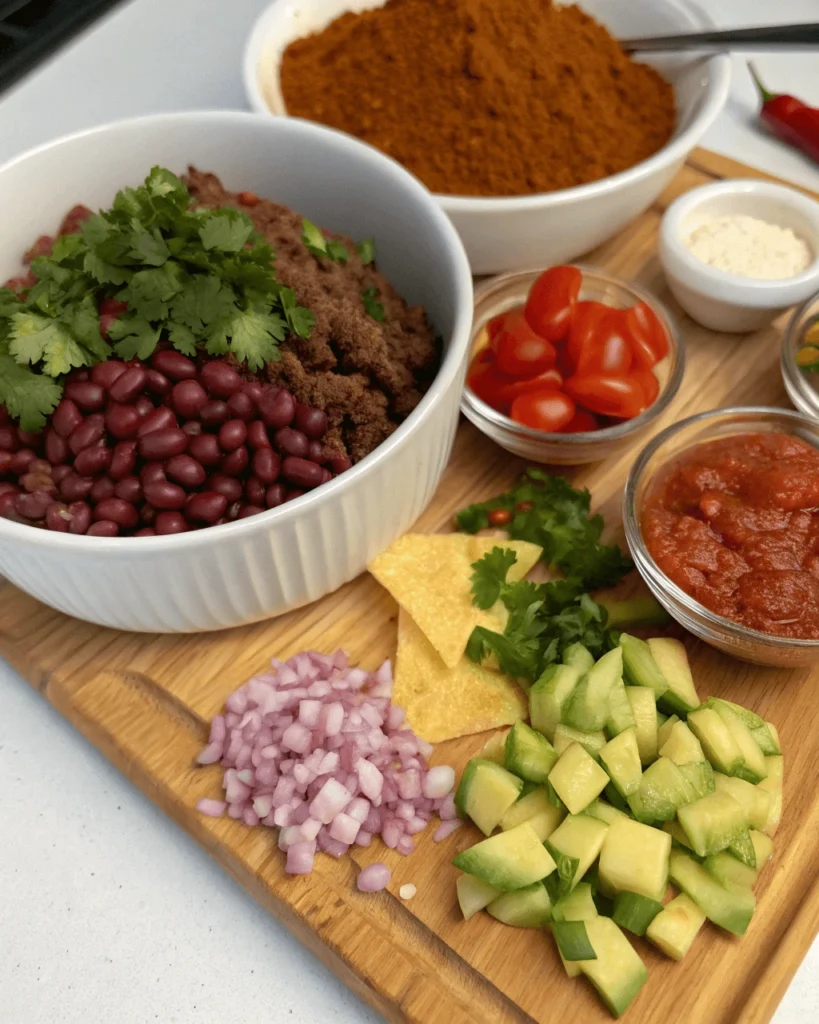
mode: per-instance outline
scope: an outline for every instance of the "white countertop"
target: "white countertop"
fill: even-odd
[[[360,1002],[210,860],[202,850],[135,789],[0,660],[0,1024],[195,1024],[320,1021],[329,1024],[375,1024],[382,1019]],[[242,45],[253,19],[268,0],[131,0],[0,99],[0,160],[68,131],[129,115],[182,108],[245,107],[239,70]],[[726,110],[703,144],[819,191],[819,168],[751,128],[756,98],[741,57],[734,59],[734,84]],[[816,20],[817,0],[780,0],[772,14],[770,0],[710,0],[708,7],[723,25]],[[790,91],[819,106],[819,60],[815,55],[759,55],[758,62],[772,89]],[[777,1024],[795,1024],[819,1020],[819,943],[814,944],[774,1018]]]

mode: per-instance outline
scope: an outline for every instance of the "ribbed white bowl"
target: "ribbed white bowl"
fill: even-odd
[[[77,202],[97,207],[108,205],[120,187],[139,183],[156,163],[181,173],[190,163],[218,174],[229,189],[248,189],[289,205],[322,226],[357,237],[375,236],[380,267],[410,303],[423,303],[446,346],[441,369],[420,406],[386,442],[344,475],[285,506],[248,519],[188,534],[150,538],[79,537],[45,531],[0,519],[0,572],[25,591],[63,612],[103,625],[134,631],[189,632],[226,628],[274,616],[322,597],[362,572],[367,562],[412,525],[431,499],[449,457],[457,423],[472,317],[472,287],[468,262],[456,232],[429,193],[406,171],[374,150],[339,133],[292,119],[272,119],[236,112],[164,114],[120,122],[67,137],[27,153],[0,168],[0,210],[3,226],[0,281],[17,272],[21,255],[39,234],[53,232],[67,210]]]

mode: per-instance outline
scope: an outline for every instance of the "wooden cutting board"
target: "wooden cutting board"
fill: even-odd
[[[213,857],[358,994],[390,1020],[438,1024],[547,1022],[584,1024],[611,1019],[587,983],[566,978],[550,937],[542,932],[508,928],[482,914],[464,923],[457,908],[452,857],[479,837],[470,825],[436,845],[428,828],[414,854],[404,859],[377,842],[338,861],[322,855],[309,878],[286,877],[273,832],[200,816],[193,808],[200,796],[221,796],[219,767],[194,768],[194,758],[206,740],[208,720],[221,709],[225,696],[275,657],[286,657],[307,647],[330,651],[343,645],[354,662],[372,668],[394,654],[397,605],[367,574],[316,604],[270,622],[210,635],[164,636],[126,634],[89,625],[54,612],[6,583],[0,584],[0,653],[106,756],[209,851]],[[628,1013],[629,1020],[760,1024],[769,1020],[819,927],[819,791],[816,786],[819,734],[811,714],[819,670],[768,670],[736,662],[686,637],[700,696],[719,695],[744,702],[779,727],[786,767],[784,816],[772,859],[757,888],[758,908],[745,939],[739,941],[707,924],[682,964],[673,964],[639,939],[637,945],[649,968],[649,980]],[[783,323],[749,337],[715,336],[685,319],[668,295],[656,255],[657,226],[664,209],[680,192],[721,177],[764,175],[711,153],[697,150],[658,202],[620,235],[588,258],[660,295],[677,314],[687,343],[688,363],[682,391],[658,428],[695,412],[729,404],[787,405],[778,363]],[[433,502],[415,528],[425,533],[449,528],[454,510],[504,490],[524,466],[463,422],[451,462]],[[588,487],[609,525],[618,526],[621,490],[634,450],[604,463],[569,473],[575,484]],[[389,891],[373,895],[358,894],[353,883],[361,866],[383,858],[393,870]],[[438,746],[432,762],[453,764],[458,770],[484,745],[486,734]],[[397,897],[400,885],[415,883],[418,894],[408,903]]]

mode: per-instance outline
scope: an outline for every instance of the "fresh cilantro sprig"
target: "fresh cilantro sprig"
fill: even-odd
[[[385,312],[383,304],[378,301],[379,292],[376,287],[370,286],[363,291],[362,298],[363,304],[368,315],[374,320],[382,323],[385,319]]]
[[[349,260],[350,254],[343,242],[334,239],[328,240],[317,226],[305,218],[302,223],[303,227],[302,242],[311,254],[319,258],[328,258],[336,262],[345,263]]]
[[[369,265],[375,261],[375,242],[374,238],[370,237],[361,240],[356,246],[358,254],[363,265]]]

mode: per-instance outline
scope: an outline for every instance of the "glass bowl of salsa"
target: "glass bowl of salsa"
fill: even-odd
[[[749,662],[778,667],[805,665],[819,661],[819,423],[792,411],[760,406],[709,411],[686,419],[660,432],[643,450],[629,472],[623,499],[624,532],[638,571],[660,603],[684,628],[719,650]]]
[[[676,325],[662,303],[641,288],[602,269],[578,264],[571,267],[550,268],[548,273],[570,271],[582,275],[576,308],[602,304],[620,316],[639,306],[645,307],[664,338],[663,357],[645,372],[652,379],[653,393],[645,409],[628,419],[591,413],[581,397],[568,403],[575,413],[574,421],[553,430],[516,421],[501,401],[491,404],[477,394],[470,382],[477,384],[473,375],[483,357],[491,358],[493,345],[490,339],[491,326],[505,314],[524,309],[536,283],[545,276],[543,268],[500,275],[486,282],[476,293],[470,366],[460,408],[469,420],[496,443],[517,456],[539,463],[576,465],[603,460],[633,442],[652,427],[669,406],[679,390],[684,370],[684,350]],[[517,395],[519,388],[526,390],[543,379],[546,391],[554,387],[554,405],[566,405],[567,382],[572,375],[596,378],[599,386],[601,377],[632,377],[643,370],[636,356],[625,371],[579,374],[577,366],[564,366],[563,340],[554,342],[557,359],[536,379],[512,379],[500,375]]]
[[[812,418],[819,419],[819,294],[813,296],[794,312],[787,327],[781,353],[781,371],[785,388],[792,403],[799,411]]]

